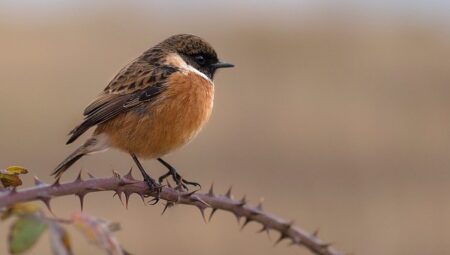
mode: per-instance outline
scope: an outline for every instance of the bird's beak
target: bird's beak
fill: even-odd
[[[218,62],[211,65],[213,67],[216,69],[223,68],[230,68],[235,66],[233,64],[220,61],[218,61]]]

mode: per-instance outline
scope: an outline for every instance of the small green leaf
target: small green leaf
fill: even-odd
[[[47,224],[35,217],[24,217],[20,218],[14,222],[10,229],[9,238],[9,250],[11,254],[18,254],[26,251],[34,245],[41,235],[47,228]]]

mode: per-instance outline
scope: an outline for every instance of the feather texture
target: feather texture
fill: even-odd
[[[101,95],[87,106],[84,112],[85,117],[83,122],[75,128],[69,133],[71,136],[67,142],[69,144],[76,140],[82,134],[92,127],[112,119],[120,114],[128,111],[145,103],[153,100],[164,91],[168,77],[173,73],[179,70],[175,67],[162,65],[163,66],[154,65],[145,61],[144,59],[139,58],[120,71],[118,75],[112,80]]]

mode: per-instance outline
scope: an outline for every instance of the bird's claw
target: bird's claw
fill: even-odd
[[[160,199],[160,194],[162,190],[162,185],[159,184],[154,180],[150,177],[148,177],[144,179],[146,183],[149,188],[149,194],[153,194],[154,196],[154,198],[148,203],[152,205],[153,205],[157,204]]]
[[[201,185],[198,183],[189,181],[183,178],[177,173],[173,174],[170,171],[165,174],[159,177],[158,180],[160,184],[168,177],[171,176],[174,181],[177,184],[176,189],[185,190],[189,190],[188,185],[195,186],[201,188]]]

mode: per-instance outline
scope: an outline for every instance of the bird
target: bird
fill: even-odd
[[[114,148],[129,154],[137,166],[150,190],[157,192],[161,187],[161,182],[170,175],[177,185],[185,188],[189,185],[201,186],[197,183],[186,180],[166,161],[162,157],[186,144],[196,136],[208,120],[212,112],[214,97],[214,86],[213,79],[218,69],[234,67],[233,64],[219,60],[216,52],[210,44],[200,37],[192,34],[177,34],[166,39],[147,50],[120,70],[101,93],[86,107],[83,113],[85,119],[69,133],[69,138],[66,144],[70,144],[91,128],[95,127],[93,134],[79,147],[59,164],[51,174],[58,178],[83,156],[105,151],[110,148]],[[159,177],[159,184],[149,175],[141,164],[140,159],[156,159],[168,169],[167,173]]]

